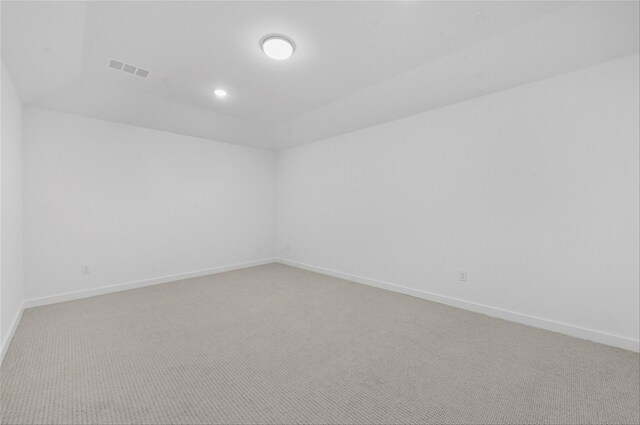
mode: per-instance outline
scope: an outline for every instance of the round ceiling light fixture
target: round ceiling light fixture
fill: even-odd
[[[221,89],[217,88],[219,89],[215,89],[214,92],[215,96],[219,98],[223,98],[227,96],[227,92],[225,90]]]
[[[295,43],[289,38],[280,34],[273,34],[263,37],[260,42],[260,45],[265,54],[269,57],[275,60],[284,60],[289,58],[295,50]]]

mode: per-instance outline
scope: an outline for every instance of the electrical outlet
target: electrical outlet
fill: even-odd
[[[464,282],[468,281],[467,280],[467,271],[465,270],[460,270],[458,276],[458,280]]]
[[[90,270],[88,265],[80,265],[80,273],[83,274],[89,274],[90,272]]]

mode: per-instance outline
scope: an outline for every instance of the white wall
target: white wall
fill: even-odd
[[[32,299],[164,277],[185,273],[272,258],[275,246],[275,153],[170,133],[25,107],[24,114],[25,298]],[[80,274],[81,264],[89,265],[90,274]]]
[[[604,335],[623,337],[614,342],[636,349],[639,331],[638,203],[639,142],[638,55],[632,56],[385,124],[280,152],[278,158],[278,250],[281,258],[332,271],[407,287],[416,293],[435,294],[518,313],[521,319],[530,316],[570,325],[578,335],[581,328]],[[468,270],[468,283],[456,280],[460,269]]]
[[[637,343],[639,330],[638,207],[638,55],[278,153],[276,186],[275,153],[32,108],[24,108],[25,299],[55,298],[67,292],[88,291],[129,282],[143,282],[272,258],[277,230],[279,257],[304,265],[401,286],[410,293],[442,295],[442,301],[461,300],[462,306],[488,306],[488,312],[509,311],[583,329],[587,338],[594,332]],[[14,95],[6,96],[3,70],[2,220],[3,230],[2,329],[9,315],[5,300],[22,300],[20,296],[5,297],[5,108],[14,111],[10,122],[19,122],[19,102]],[[469,281],[463,284],[456,279],[459,269],[469,270]],[[14,125],[11,140],[19,141],[19,125]],[[88,264],[91,273],[80,275],[80,264]]]
[[[22,302],[23,298],[22,287],[22,177],[21,117],[22,111],[21,101],[16,91],[11,78],[2,61],[1,68],[1,96],[0,122],[1,126],[0,137],[0,274],[0,352],[4,355],[17,321],[22,310]]]

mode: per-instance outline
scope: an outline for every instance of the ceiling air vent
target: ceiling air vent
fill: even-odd
[[[139,68],[135,66],[113,59],[109,59],[108,64],[107,64],[109,68],[124,72],[144,78],[148,78],[150,71],[145,69]]]

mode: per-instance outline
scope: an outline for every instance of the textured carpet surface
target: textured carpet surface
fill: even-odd
[[[277,264],[273,264],[26,310],[1,369],[2,424],[99,424],[302,423],[347,424],[365,423],[478,424],[637,424],[640,420],[640,360],[638,354],[541,330],[354,283]]]

